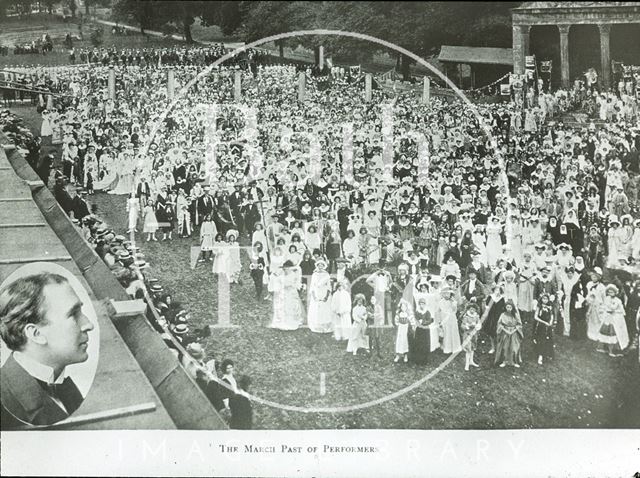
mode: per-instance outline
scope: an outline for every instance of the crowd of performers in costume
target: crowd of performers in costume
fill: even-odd
[[[194,105],[206,101],[232,101],[232,76],[223,70],[200,80],[152,139],[150,132],[164,99],[158,86],[163,77],[135,66],[117,69],[126,88],[119,90],[118,107],[102,93],[79,97],[62,108],[65,152],[77,147],[83,171],[101,170],[99,188],[128,193],[129,231],[142,231],[147,240],[172,238],[172,233],[199,241],[199,263],[210,263],[213,272],[237,284],[247,272],[255,284],[256,298],[273,300],[272,327],[292,331],[304,324],[314,333],[332,334],[353,354],[362,349],[378,352],[385,326],[396,331],[394,362],[425,362],[436,348],[447,354],[465,351],[465,368],[476,367],[478,336],[487,339],[496,365],[518,367],[522,362],[522,342],[532,339],[539,364],[552,359],[557,334],[596,341],[599,350],[616,357],[627,350],[637,332],[638,293],[636,264],[640,259],[640,221],[637,217],[640,137],[637,100],[621,94],[603,103],[605,93],[565,90],[541,94],[537,106],[523,112],[513,103],[478,105],[478,112],[494,137],[487,137],[473,111],[461,102],[450,103],[434,98],[428,106],[409,94],[388,98],[384,92],[374,91],[375,104],[390,102],[394,105],[393,145],[384,145],[382,112],[363,103],[355,90],[337,81],[321,91],[311,88],[303,109],[296,101],[296,67],[274,66],[243,72],[243,100],[258,110],[257,134],[240,146],[220,147],[215,179],[206,173],[204,119]],[[563,113],[586,103],[608,108],[601,124],[565,125],[559,119]],[[321,173],[311,180],[304,156],[316,147],[290,139],[302,133],[319,138]],[[245,124],[233,108],[223,109],[218,131],[220,141],[237,136]],[[354,117],[353,160],[348,169],[343,165],[341,119]],[[93,85],[99,69],[69,73],[69,84]],[[258,150],[265,158],[258,180],[246,180]],[[427,137],[429,169],[420,168],[425,155],[414,135],[416,130]],[[193,73],[193,66],[177,72],[179,83]],[[390,148],[394,161],[390,171],[382,159]],[[75,179],[89,188],[86,174],[77,173]],[[267,139],[268,131],[278,132],[278,142]]]

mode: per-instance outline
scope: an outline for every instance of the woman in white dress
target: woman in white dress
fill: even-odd
[[[147,234],[147,242],[152,241],[156,241],[155,234],[158,228],[158,224],[154,208],[154,203],[151,199],[147,201],[147,205],[144,207],[143,214],[143,233]]]
[[[42,112],[42,120],[40,136],[44,138],[52,136],[53,132],[50,120],[50,115],[47,109]]]
[[[310,224],[307,229],[307,233],[305,235],[305,244],[308,249],[312,252],[317,249],[321,249],[321,237],[319,233],[315,224]]]
[[[128,229],[126,233],[137,232],[137,224],[139,213],[139,202],[133,193],[130,193],[128,198],[126,207],[128,212]]]
[[[618,295],[619,292],[617,286],[613,284],[606,285],[606,295],[600,309],[601,325],[597,333],[597,339],[599,343],[598,351],[602,352],[606,352],[605,347],[607,348],[610,356],[615,357],[622,356],[622,351],[629,345],[629,336],[627,326],[625,320],[625,311],[624,306]]]
[[[267,240],[263,224],[259,222],[255,224],[255,231],[253,231],[252,238],[252,246],[253,246],[258,242],[260,242],[264,247],[267,243]]]
[[[213,246],[212,251],[214,258],[212,269],[212,273],[219,275],[226,275],[228,267],[227,266],[228,259],[227,248],[227,244],[224,242],[222,234],[218,233],[215,237],[215,240]],[[218,277],[219,281],[222,278]]]
[[[442,296],[439,302],[437,318],[439,322],[439,326],[442,336],[442,349],[445,354],[456,353],[462,350],[457,318],[457,304],[454,298],[453,291],[449,286],[442,288],[441,294]]]
[[[282,268],[278,269],[274,273],[273,280],[271,286],[273,294],[273,317],[272,322],[269,327],[281,330],[297,330],[302,323],[303,319],[303,306],[299,295],[299,291],[302,285],[300,269],[288,260],[283,263]]]
[[[238,232],[234,230],[230,230],[226,232],[228,258],[227,267],[227,273],[230,283],[240,283],[239,279],[241,271],[240,247],[237,241]]]
[[[472,241],[475,248],[478,251],[479,261],[486,266],[488,265],[487,251],[486,242],[486,237],[483,231],[484,226],[480,224],[474,226],[474,232],[472,235]]]
[[[347,231],[347,238],[343,242],[343,251],[344,257],[350,261],[352,267],[356,265],[360,262],[359,247],[358,240],[355,235],[355,231],[351,230],[351,229]]]
[[[486,248],[487,252],[487,260],[488,264],[491,268],[495,267],[496,262],[502,255],[502,241],[500,235],[502,231],[502,226],[498,217],[492,217],[486,228],[487,236]]]
[[[134,161],[125,151],[119,155],[118,164],[118,181],[115,187],[108,193],[117,195],[124,194],[129,194],[133,189],[133,175]]]
[[[114,160],[107,149],[100,157],[98,161],[100,170],[98,174],[103,174],[102,178],[94,183],[94,191],[107,191],[116,185],[118,179],[117,172],[117,168]]]
[[[334,333],[334,337],[337,341],[349,339],[351,328],[351,297],[348,284],[345,280],[338,282],[336,291],[333,294],[331,301],[331,306],[333,321]]]
[[[317,333],[331,333],[333,328],[330,303],[331,289],[331,281],[329,273],[326,270],[327,265],[325,259],[320,259],[316,261],[315,270],[311,277],[309,289],[310,294],[308,312],[308,326],[311,331]]]
[[[351,312],[351,316],[353,320],[353,324],[350,326],[349,337],[347,345],[347,352],[357,356],[358,349],[363,348],[369,353],[369,339],[366,334],[367,326],[368,312],[366,306],[366,299],[364,295],[360,293],[355,296],[354,302],[354,306]]]

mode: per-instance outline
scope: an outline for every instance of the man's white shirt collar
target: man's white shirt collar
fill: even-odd
[[[59,385],[63,383],[67,375],[65,368],[60,374],[57,379],[54,379],[54,369],[37,361],[21,352],[17,351],[13,353],[15,361],[28,373],[28,374],[37,379],[50,385]]]

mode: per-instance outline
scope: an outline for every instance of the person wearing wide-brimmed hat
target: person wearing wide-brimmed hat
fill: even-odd
[[[438,322],[441,336],[441,345],[443,352],[447,354],[460,352],[461,348],[460,334],[459,334],[457,318],[457,309],[458,305],[454,295],[454,289],[446,285],[440,291],[441,298],[438,302],[438,310],[436,318]]]
[[[270,285],[270,289],[273,293],[273,316],[272,321],[269,327],[282,330],[296,330],[302,323],[304,313],[304,309],[298,292],[302,285],[300,268],[287,259],[283,264],[281,269],[274,271]]]
[[[331,314],[330,300],[331,292],[331,279],[327,269],[327,261],[321,258],[316,261],[314,274],[312,274],[309,286],[309,300],[308,315],[307,319],[309,328],[312,332],[319,333],[331,333],[333,329]]]
[[[623,350],[629,345],[629,337],[627,327],[625,320],[625,311],[624,306],[620,298],[618,297],[619,291],[617,286],[613,284],[606,285],[606,295],[602,304],[601,313],[601,325],[597,332],[596,337],[599,344],[597,351],[605,353],[607,348],[610,356],[615,357],[621,356]]]

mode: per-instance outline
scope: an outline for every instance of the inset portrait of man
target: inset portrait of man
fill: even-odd
[[[0,289],[0,336],[11,353],[0,369],[0,397],[2,412],[0,425],[2,429],[15,428],[27,424],[36,426],[51,425],[70,416],[82,403],[83,395],[74,381],[68,374],[68,366],[87,361],[90,333],[94,328],[94,323],[82,312],[83,302],[66,277],[48,271],[17,278]]]

